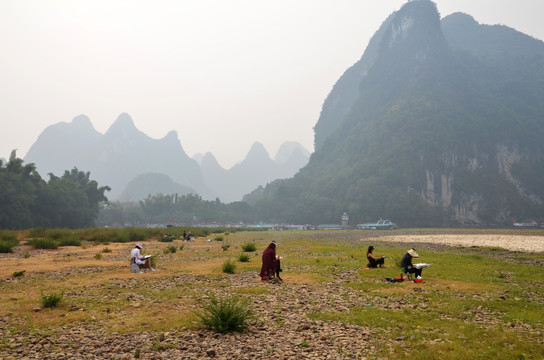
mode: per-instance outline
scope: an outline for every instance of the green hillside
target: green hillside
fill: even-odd
[[[256,205],[266,218],[281,221],[307,223],[339,222],[340,213],[347,210],[353,222],[375,220],[381,217],[391,218],[403,225],[426,226],[479,224],[484,225],[507,225],[516,220],[544,220],[544,153],[541,143],[544,133],[544,43],[506,27],[480,25],[467,15],[455,13],[441,21],[435,4],[427,0],[417,0],[408,3],[386,20],[371,42],[361,61],[366,63],[366,73],[347,70],[325,102],[321,117],[315,127],[316,150],[307,166],[293,179],[275,182],[246,196],[246,201]],[[338,87],[358,79],[358,87]],[[333,103],[343,103],[344,109],[331,109]],[[351,69],[362,68],[360,62]]]

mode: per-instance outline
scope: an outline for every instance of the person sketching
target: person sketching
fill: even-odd
[[[378,258],[373,255],[374,246],[369,246],[367,251],[368,267],[371,268],[384,267],[385,256],[382,256]]]
[[[141,243],[137,243],[139,244],[136,244],[134,249],[132,249],[131,254],[131,263],[134,263],[144,270],[144,274],[148,268],[151,272],[155,271],[151,266],[151,262],[149,257],[145,257],[141,255],[141,250],[143,249],[143,245]]]
[[[401,267],[406,274],[411,273],[415,274],[416,278],[421,278],[422,270],[423,269],[416,269],[412,263],[412,259],[414,258],[418,258],[419,256],[413,248],[408,250],[404,256],[401,261]]]

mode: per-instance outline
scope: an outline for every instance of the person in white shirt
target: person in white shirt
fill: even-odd
[[[136,264],[141,268],[143,268],[143,273],[144,271],[145,273],[148,268],[150,271],[156,271],[151,267],[150,258],[146,258],[142,256],[140,250],[144,249],[143,248],[143,245],[140,243],[137,244],[136,244],[134,249],[132,249],[131,254],[131,263],[135,263]]]

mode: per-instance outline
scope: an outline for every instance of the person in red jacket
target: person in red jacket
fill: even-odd
[[[275,278],[276,271],[277,267],[276,251],[276,242],[272,241],[269,245],[265,250],[262,255],[262,266],[260,276],[262,280],[266,280]]]

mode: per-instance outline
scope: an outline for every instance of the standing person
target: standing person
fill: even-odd
[[[151,258],[142,256],[140,251],[143,249],[143,245],[141,243],[137,243],[139,244],[136,244],[134,249],[132,249],[131,254],[131,263],[136,263],[139,267],[144,269],[144,273],[148,269],[151,271],[155,271],[151,266],[150,259]]]
[[[262,254],[262,266],[260,274],[261,280],[274,279],[277,267],[277,262],[275,248],[276,250],[276,242],[272,241]]]
[[[377,258],[372,254],[374,249],[374,247],[373,246],[369,246],[367,252],[367,258],[369,262],[367,267],[371,268],[384,267],[384,262],[385,256],[384,256]]]
[[[418,258],[419,256],[413,248],[408,250],[404,256],[401,261],[401,267],[405,273],[414,273],[416,277],[420,279],[421,277],[422,269],[418,269],[413,266],[412,262],[412,258]]]

